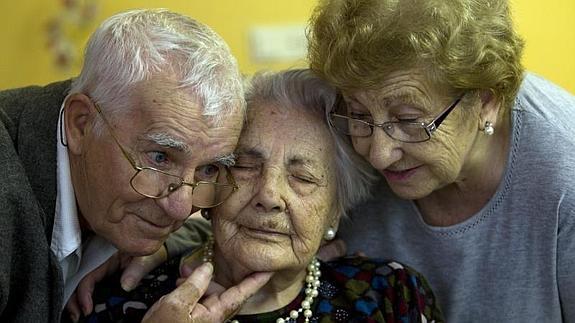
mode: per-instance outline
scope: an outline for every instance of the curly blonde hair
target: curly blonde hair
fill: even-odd
[[[414,68],[419,68],[425,72],[428,80],[437,84],[448,86],[457,91],[489,90],[508,107],[513,103],[523,77],[521,58],[524,42],[514,31],[508,1],[503,0],[322,0],[313,12],[308,32],[309,48],[308,58],[312,69],[335,86],[345,90],[376,89],[390,72]]]

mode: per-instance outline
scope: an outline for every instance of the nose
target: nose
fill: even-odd
[[[278,213],[283,212],[286,208],[286,204],[284,198],[285,185],[287,184],[284,173],[278,169],[269,169],[264,171],[259,181],[259,185],[255,188],[257,191],[252,201],[253,206],[259,213]]]
[[[159,206],[163,209],[167,216],[175,220],[179,221],[187,219],[188,216],[199,209],[193,206],[193,198],[192,187],[184,185],[172,192],[168,195],[164,197],[155,200],[158,206]]]
[[[156,203],[163,209],[167,216],[178,221],[187,219],[188,215],[200,209],[193,205],[196,192],[193,187],[187,184],[185,184],[178,187],[173,191],[171,191],[168,195],[158,199],[156,199]],[[194,179],[195,169],[192,169],[181,175],[184,180],[189,179]],[[174,180],[173,178],[164,182],[163,185],[170,185],[168,184]]]
[[[382,170],[385,169],[402,158],[403,152],[401,149],[399,141],[393,139],[385,133],[383,129],[376,127],[373,132],[370,143],[368,160],[373,167],[378,170]]]

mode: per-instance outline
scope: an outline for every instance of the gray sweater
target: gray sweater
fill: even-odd
[[[513,120],[512,142],[504,177],[496,193],[483,209],[465,222],[449,227],[433,227],[425,224],[413,201],[401,200],[394,196],[383,181],[379,184],[372,200],[353,211],[351,223],[341,225],[340,235],[348,242],[349,252],[363,251],[372,257],[393,259],[404,263],[419,271],[427,278],[439,300],[447,322],[575,322],[575,98],[552,84],[533,75],[527,75],[524,81],[512,112]]]
[[[68,90],[70,82],[62,82],[43,87],[34,87],[0,92],[0,298],[0,322],[59,322],[63,290],[61,274],[57,260],[50,250],[50,244],[56,200],[56,134],[59,109]]]

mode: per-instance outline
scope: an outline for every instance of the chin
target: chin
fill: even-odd
[[[253,252],[245,252],[235,253],[232,257],[241,261],[242,266],[250,269],[250,270],[258,272],[263,271],[276,271],[284,269],[290,266],[290,264],[285,262],[290,258],[284,255],[277,255],[264,252],[258,252],[256,257],[256,253],[252,251]]]
[[[417,200],[423,198],[427,196],[431,193],[431,191],[423,190],[420,188],[408,187],[402,186],[398,186],[390,185],[388,184],[391,189],[394,193],[397,196],[402,199],[409,200]]]
[[[152,240],[142,239],[131,239],[127,240],[124,238],[123,240],[115,245],[118,250],[124,253],[128,254],[132,256],[146,256],[154,253],[163,245],[163,241]]]

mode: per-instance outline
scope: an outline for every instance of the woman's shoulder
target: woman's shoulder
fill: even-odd
[[[416,322],[424,321],[431,322],[443,322],[443,317],[431,288],[423,276],[413,268],[395,261],[357,257],[344,257],[324,264],[322,272],[325,280],[333,290],[339,290],[340,297],[345,297],[347,302],[352,303],[355,311],[361,312],[367,318],[377,322],[394,322],[404,320]]]

